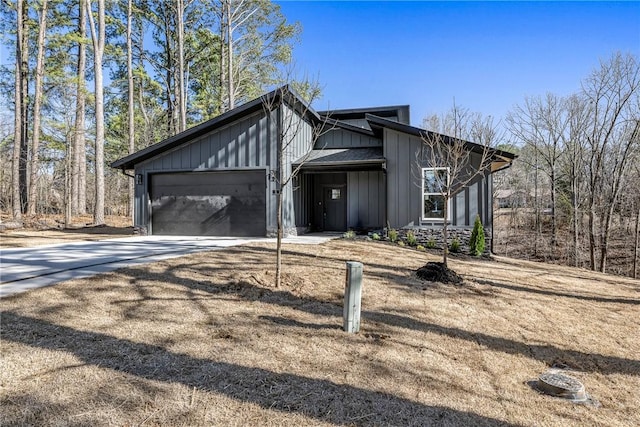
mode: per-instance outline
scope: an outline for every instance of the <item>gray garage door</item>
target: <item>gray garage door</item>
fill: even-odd
[[[266,236],[265,171],[210,172],[194,173],[156,174],[151,176],[152,226],[152,234],[157,235],[227,236]]]

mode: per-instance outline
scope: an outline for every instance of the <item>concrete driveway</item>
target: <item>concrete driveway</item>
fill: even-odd
[[[218,250],[252,242],[275,242],[275,239],[262,238],[199,237],[167,236],[138,236],[132,237],[95,241],[64,243],[26,248],[0,249],[0,298],[10,295],[72,279],[87,277],[137,264],[142,264],[185,255],[201,251]],[[336,234],[310,234],[283,239],[284,243],[309,244],[319,244],[339,236]]]

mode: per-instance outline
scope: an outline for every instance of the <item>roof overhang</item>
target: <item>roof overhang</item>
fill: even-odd
[[[454,138],[449,136],[440,134],[423,129],[400,123],[380,117],[369,114],[365,116],[373,132],[377,137],[382,138],[384,129],[386,128],[423,138],[429,135],[439,135],[444,143],[453,143]],[[509,152],[493,148],[489,148],[489,154],[491,157],[491,173],[508,168],[511,164],[518,156]],[[472,152],[480,154],[484,153],[486,149],[485,146],[468,141],[464,141],[465,147]]]
[[[303,171],[332,171],[339,170],[344,171],[383,170],[386,161],[383,155],[381,147],[369,147],[363,148],[327,149],[313,150],[295,161],[292,166]]]
[[[307,119],[317,124],[323,120],[308,103],[289,85],[285,85],[214,118],[157,143],[115,161],[111,163],[110,167],[126,170],[131,170],[138,164],[206,134],[258,111],[264,111],[270,107],[274,108],[284,102],[300,113],[306,115]]]

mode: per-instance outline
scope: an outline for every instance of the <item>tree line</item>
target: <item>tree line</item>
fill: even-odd
[[[14,113],[11,122],[8,115],[0,116],[0,157],[4,166],[0,178],[0,210],[10,212],[14,222],[41,213],[63,213],[67,225],[75,215],[92,214],[94,225],[104,224],[105,213],[130,215],[133,181],[104,166],[109,162],[216,116],[262,94],[266,89],[280,82],[283,68],[291,64],[293,47],[302,32],[299,23],[288,23],[277,5],[267,0],[117,0],[3,0],[1,9],[3,41],[15,59],[14,66],[5,64],[0,70],[3,104]]]
[[[615,272],[637,277],[638,238],[640,218],[640,64],[637,57],[630,54],[615,53],[609,58],[600,61],[600,65],[581,81],[581,90],[566,96],[551,94],[528,97],[507,115],[505,122],[511,145],[507,148],[521,155],[508,172],[496,176],[495,195],[502,206],[507,207],[512,241],[522,242],[516,251],[525,251],[537,258],[554,260],[603,272],[607,271],[611,259],[623,258],[625,263],[616,267]],[[613,240],[616,253],[612,254]]]

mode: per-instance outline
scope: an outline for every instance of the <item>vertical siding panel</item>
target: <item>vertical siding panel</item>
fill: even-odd
[[[465,191],[460,191],[455,197],[456,212],[455,223],[454,225],[459,226],[466,224],[465,205]]]
[[[368,218],[368,226],[370,227],[377,226],[379,223],[378,215],[379,195],[377,191],[378,172],[365,172],[367,179],[367,192],[368,196],[366,202],[367,206]]]
[[[357,172],[358,178],[358,192],[359,196],[358,201],[358,225],[365,227],[369,224],[368,199],[369,197],[368,191],[367,172]]]
[[[256,121],[252,119],[250,125],[248,133],[247,156],[248,160],[247,165],[250,167],[258,166],[257,165],[259,154],[256,149],[256,130],[257,126]]]
[[[187,144],[187,145],[183,147],[180,151],[181,166],[179,167],[182,169],[191,169],[191,156],[190,154],[191,148],[193,144]]]
[[[359,177],[357,172],[349,172],[347,175],[347,199],[348,205],[347,214],[347,226],[350,228],[354,228],[357,226],[359,211],[358,213],[359,199],[360,195],[358,185]]]
[[[469,186],[469,200],[468,215],[466,223],[463,225],[466,225],[475,218],[478,213],[478,183],[474,183]]]

